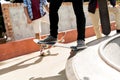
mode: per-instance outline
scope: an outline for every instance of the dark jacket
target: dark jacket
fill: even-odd
[[[96,8],[97,0],[89,0],[88,9],[89,12],[94,13],[95,13]],[[116,4],[116,0],[110,0],[110,4],[114,7]]]
[[[89,0],[88,9],[89,12],[94,13],[95,13],[97,0]]]

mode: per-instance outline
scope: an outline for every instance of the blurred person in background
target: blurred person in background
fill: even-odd
[[[35,34],[35,39],[39,39],[40,38],[40,34],[39,34],[41,31],[41,22],[40,18],[42,18],[46,13],[44,10],[44,6],[45,8],[49,13],[49,6],[47,0],[23,0],[24,7],[24,11],[27,19],[27,23],[29,24],[33,23],[32,24]]]

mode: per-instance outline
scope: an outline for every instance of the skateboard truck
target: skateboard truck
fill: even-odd
[[[66,31],[63,36],[55,43],[49,43],[51,44],[47,43],[40,43],[38,44],[39,40],[38,39],[34,39],[33,41],[39,45],[40,45],[40,56],[50,55],[49,54],[51,53],[49,49],[49,48],[54,47],[56,46],[53,46],[57,43],[60,43],[65,41],[64,38],[66,34]],[[46,50],[47,49],[49,50]]]

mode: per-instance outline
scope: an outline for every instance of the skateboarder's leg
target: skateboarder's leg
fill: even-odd
[[[35,20],[32,22],[33,28],[35,35],[35,39],[40,39],[41,26],[41,21],[42,20],[39,19]]]
[[[109,12],[114,14],[115,16],[116,28],[117,33],[120,33],[120,7],[118,6],[114,7],[108,7]]]
[[[92,22],[92,24],[94,28],[95,34],[97,38],[101,38],[102,37],[100,29],[99,20],[100,22],[99,15],[99,10],[97,8],[95,14],[91,13],[88,14],[90,15]]]

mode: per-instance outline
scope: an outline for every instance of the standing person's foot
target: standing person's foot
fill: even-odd
[[[44,39],[39,41],[38,44],[44,43],[49,44],[55,44],[57,40],[58,39],[53,37],[53,36],[50,35],[48,36]]]
[[[35,39],[40,39],[40,34],[39,33],[35,33]]]
[[[117,34],[119,34],[120,32],[120,30],[116,30]]]
[[[87,48],[87,47],[84,40],[77,40],[77,46],[71,46],[72,49],[83,49]]]

